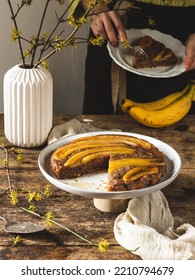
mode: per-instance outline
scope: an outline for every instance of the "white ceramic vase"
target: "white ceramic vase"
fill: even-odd
[[[44,144],[52,127],[53,115],[53,81],[51,73],[47,70],[41,67],[35,68],[23,68],[17,65],[7,71],[4,77],[4,129],[5,135],[9,142],[17,146],[26,147],[35,147]]]

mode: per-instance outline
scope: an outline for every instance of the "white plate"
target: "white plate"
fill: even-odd
[[[178,175],[180,171],[181,167],[181,161],[180,157],[176,151],[172,147],[161,141],[157,139],[147,136],[133,133],[123,132],[117,132],[109,131],[107,132],[95,132],[85,133],[79,134],[55,141],[55,142],[49,145],[41,151],[38,160],[39,167],[42,173],[49,182],[59,188],[65,191],[78,195],[92,198],[113,199],[126,199],[145,195],[154,192],[163,188],[170,184]],[[106,189],[107,183],[107,173],[103,173],[103,172],[86,175],[76,179],[60,180],[55,177],[52,173],[50,166],[50,158],[52,153],[58,148],[62,146],[67,144],[73,140],[83,137],[91,136],[101,134],[116,134],[132,136],[143,139],[148,141],[157,147],[161,151],[165,154],[166,158],[166,163],[167,169],[165,175],[159,183],[153,186],[142,189],[137,190],[123,191],[116,192],[112,191],[108,192]]]
[[[160,32],[156,30],[144,29],[130,29],[126,31],[129,43],[131,44],[137,39],[146,35],[148,35],[160,42],[161,42],[167,47],[171,49],[175,53],[178,58],[178,63],[172,66],[166,67],[158,67],[152,68],[136,69],[131,66],[132,56],[132,51],[129,49],[119,45],[119,47],[113,47],[109,42],[107,46],[110,55],[115,62],[120,66],[126,70],[135,73],[139,75],[157,78],[173,77],[178,75],[185,71],[183,64],[183,60],[185,56],[185,48],[183,44],[179,40],[174,38],[170,35],[165,34]]]

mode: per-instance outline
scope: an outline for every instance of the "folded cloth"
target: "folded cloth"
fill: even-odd
[[[81,133],[98,131],[102,131],[102,129],[96,127],[88,123],[82,122],[74,118],[71,120],[59,125],[57,125],[53,128],[48,137],[48,144],[49,144],[61,138],[62,138]]]
[[[161,191],[157,191],[151,194],[141,197],[130,199],[126,212],[121,214],[116,218],[114,226],[114,233],[116,241],[123,247],[128,250],[135,250],[133,253],[145,260],[180,260],[195,259],[195,228],[189,224],[184,224],[177,228],[175,234],[173,229],[174,225],[174,220],[165,197]],[[181,235],[177,234],[182,231]]]

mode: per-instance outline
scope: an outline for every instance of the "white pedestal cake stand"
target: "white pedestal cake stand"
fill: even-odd
[[[78,195],[94,199],[94,206],[98,209],[105,212],[122,212],[126,210],[128,203],[129,199],[146,195],[159,190],[167,186],[174,181],[179,174],[181,169],[181,159],[177,152],[173,148],[167,144],[157,139],[148,136],[132,133],[116,132],[111,131],[107,132],[101,132],[87,133],[79,134],[58,140],[44,148],[41,152],[38,159],[39,168],[46,179],[53,185],[65,191]],[[119,191],[115,192],[111,191],[107,191],[107,178],[108,174],[103,172],[92,174],[86,175],[76,179],[72,179],[60,180],[55,177],[51,171],[50,160],[52,153],[58,148],[69,143],[70,142],[81,137],[85,137],[99,134],[119,134],[132,136],[143,139],[148,141],[154,145],[161,151],[165,154],[166,162],[166,174],[158,184],[142,189],[126,191]]]

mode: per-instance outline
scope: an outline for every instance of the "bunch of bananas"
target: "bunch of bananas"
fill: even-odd
[[[191,107],[192,101],[195,101],[195,84],[191,80],[182,91],[175,92],[163,98],[152,102],[144,103],[138,103],[133,101],[129,99],[124,99],[121,106],[123,113],[127,114],[133,118],[140,123],[146,126],[159,128],[160,127],[169,126],[174,124],[181,120],[189,111]]]

